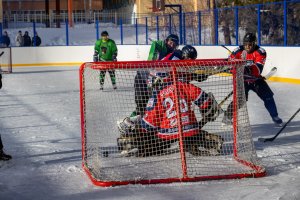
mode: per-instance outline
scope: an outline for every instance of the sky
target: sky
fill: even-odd
[[[274,135],[281,129],[273,124],[261,101],[254,93],[250,92],[248,107],[252,133],[258,156],[267,172],[267,176],[260,178],[248,178],[232,180],[220,180],[186,183],[179,183],[148,185],[132,185],[104,188],[93,185],[81,167],[81,145],[79,95],[78,67],[17,67],[12,74],[4,74],[3,87],[0,91],[0,131],[6,152],[12,155],[13,159],[7,162],[0,161],[0,200],[44,200],[57,199],[72,200],[91,199],[142,200],[155,199],[178,200],[184,199],[189,200],[203,199],[210,200],[251,200],[255,199],[272,200],[293,200],[300,199],[300,115],[297,115],[276,140],[268,143],[262,143],[258,141],[258,137],[269,137]],[[300,85],[274,82],[269,82],[274,94],[280,116],[286,122],[299,107]]]

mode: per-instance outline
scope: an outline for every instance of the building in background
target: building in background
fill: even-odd
[[[40,22],[46,19],[50,20],[59,19],[63,22],[68,16],[68,2],[72,2],[72,6],[73,20],[75,23],[80,22],[92,22],[98,19],[101,21],[117,22],[118,19],[124,19],[156,15],[166,14],[177,12],[176,9],[169,8],[169,7],[158,12],[153,12],[153,7],[154,3],[169,5],[182,5],[182,12],[193,12],[199,10],[204,10],[214,8],[214,4],[215,0],[207,0],[203,1],[195,0],[167,0],[169,1],[161,0],[2,0],[3,10],[3,17],[6,22],[19,21],[29,22],[33,21]]]

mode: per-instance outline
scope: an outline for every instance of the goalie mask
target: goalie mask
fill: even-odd
[[[168,72],[164,71],[150,71],[150,73],[148,77],[147,84],[147,85],[149,88],[160,89],[167,85],[167,84],[171,83],[171,78]]]

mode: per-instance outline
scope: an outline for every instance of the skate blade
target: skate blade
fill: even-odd
[[[279,123],[275,123],[274,122],[275,126],[279,127],[283,127],[283,123],[277,124]]]

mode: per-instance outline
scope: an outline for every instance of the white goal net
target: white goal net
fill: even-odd
[[[80,69],[80,91],[83,167],[95,185],[108,186],[140,183],[140,184],[163,183],[217,179],[253,177],[260,177],[265,175],[265,169],[259,163],[253,143],[246,103],[243,78],[243,72],[246,61],[241,60],[211,59],[189,61],[161,61],[84,63]],[[99,78],[100,71],[111,71],[115,71],[117,88],[113,88],[107,72],[103,91],[100,89]],[[145,104],[143,108],[137,101],[142,99]],[[128,122],[129,127],[123,127],[124,122]]]

